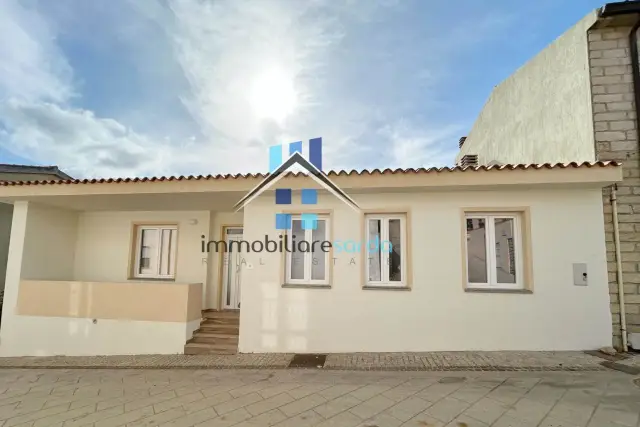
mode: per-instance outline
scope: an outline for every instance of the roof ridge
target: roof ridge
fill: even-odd
[[[595,162],[583,162],[528,164],[514,164],[467,166],[454,166],[419,168],[394,169],[386,168],[382,170],[377,168],[370,170],[366,169],[358,170],[354,169],[348,170],[331,170],[325,173],[329,176],[350,176],[398,174],[422,174],[452,172],[519,170],[538,169],[559,169],[588,167],[619,167],[622,163],[615,161],[599,161]],[[250,173],[238,174],[230,174],[174,176],[119,178],[97,178],[25,181],[0,181],[0,186],[81,184],[125,183],[148,182],[214,180],[257,178],[267,178],[270,173]],[[299,173],[288,172],[285,176],[299,176]]]

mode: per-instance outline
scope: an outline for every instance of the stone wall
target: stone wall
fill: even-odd
[[[618,187],[618,213],[626,316],[628,333],[640,333],[640,175],[639,150],[629,40],[630,26],[620,26],[602,27],[596,26],[588,31],[588,44],[591,81],[596,155],[598,160],[614,160],[623,162],[624,180]],[[618,295],[617,271],[613,233],[612,207],[610,201],[610,188],[603,190],[603,199],[611,304],[614,332],[614,346],[621,347],[620,318],[620,303]]]

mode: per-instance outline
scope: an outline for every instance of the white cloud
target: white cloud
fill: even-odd
[[[424,127],[415,127],[403,119],[393,124],[385,126],[378,131],[391,142],[390,149],[393,158],[387,167],[394,168],[441,167],[451,165],[451,159],[458,147],[442,143],[454,140],[462,131],[463,127],[459,125],[451,125],[430,131]]]
[[[199,129],[193,129],[194,138],[186,140],[173,134],[155,135],[154,121],[170,127],[173,117],[155,116],[123,105],[117,121],[81,107],[83,98],[76,96],[82,76],[75,76],[57,42],[56,26],[34,8],[16,0],[3,0],[3,12],[0,16],[0,38],[14,42],[0,44],[0,144],[13,153],[43,163],[54,163],[79,176],[136,176],[154,174],[194,174],[265,171],[267,167],[267,145],[320,136],[325,140],[325,166],[334,169],[385,167],[413,167],[451,163],[460,128],[433,123],[428,129],[421,120],[402,119],[404,104],[417,101],[403,99],[426,81],[433,85],[439,74],[426,60],[412,68],[425,54],[400,37],[389,43],[378,29],[372,34],[380,45],[369,45],[369,37],[355,36],[362,27],[372,32],[390,12],[402,9],[406,4],[397,0],[265,0],[253,1],[227,0],[128,0],[129,9],[106,16],[98,31],[112,31],[121,44],[123,36],[137,55],[140,74],[153,73],[148,93],[175,92]],[[68,15],[92,13],[90,3],[74,9],[72,1],[59,2],[56,13],[65,15],[58,27],[73,35],[73,23],[83,22],[83,16]],[[268,102],[274,91],[260,88],[261,98],[256,102],[256,85],[269,78],[287,90],[287,100],[274,99],[272,112]],[[450,43],[444,38],[428,42],[453,50],[461,35],[453,30]],[[347,82],[371,78],[356,94]],[[155,68],[166,69],[169,63],[173,68],[162,85],[163,74],[153,72]],[[432,60],[443,66],[447,52],[440,52]],[[129,128],[125,123],[152,124],[146,128]],[[400,69],[393,66],[405,55],[408,61]],[[175,69],[185,77],[179,85],[175,83]],[[268,75],[278,69],[277,79]],[[153,104],[153,97],[140,104]],[[450,150],[441,150],[446,141]]]
[[[63,108],[51,103],[21,101],[15,98],[9,100],[0,106],[0,113],[8,132],[8,143],[16,154],[24,157],[31,156],[36,152],[41,159],[56,159],[57,163],[64,165],[66,170],[73,175],[86,176],[128,176],[133,171],[144,174],[153,174],[161,172],[169,160],[170,149],[166,143],[154,141],[127,128],[115,120],[98,118],[90,111],[79,109]]]
[[[15,0],[4,0],[1,7],[0,20],[0,84],[0,99],[5,98],[10,95],[32,100],[37,99],[44,99],[57,102],[67,101],[73,94],[73,90],[70,84],[72,71],[64,57],[60,52],[55,43],[55,35],[49,25],[35,9],[22,6]]]

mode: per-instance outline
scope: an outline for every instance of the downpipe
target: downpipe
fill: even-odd
[[[612,206],[613,226],[614,241],[616,261],[616,274],[618,286],[618,297],[620,309],[620,329],[622,337],[622,352],[628,352],[628,343],[626,317],[623,276],[622,271],[622,261],[620,245],[617,200],[617,183],[611,186],[610,201]]]

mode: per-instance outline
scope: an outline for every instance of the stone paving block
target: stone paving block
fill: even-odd
[[[575,402],[560,400],[551,410],[548,415],[551,418],[558,420],[572,423],[581,426],[586,426],[594,412],[596,408],[597,403],[593,405],[588,405],[580,403],[573,403]]]
[[[547,417],[540,423],[538,427],[584,427],[584,425],[582,424],[576,424],[569,421],[569,422],[549,416],[550,417]]]
[[[186,416],[188,414],[181,408],[176,408],[167,410],[148,417],[143,418],[130,423],[125,424],[128,427],[155,427],[161,424]]]
[[[220,415],[233,411],[259,401],[263,400],[259,394],[255,393],[251,393],[246,395],[236,398],[227,401],[214,406],[215,411]]]
[[[76,419],[84,416],[90,414],[95,413],[95,407],[88,406],[81,408],[67,411],[41,419],[36,420],[33,424],[34,427],[47,427],[53,424],[59,423],[63,423],[64,421]]]
[[[368,419],[390,407],[396,403],[394,401],[381,395],[377,395],[357,405],[349,410],[352,413],[358,416],[362,419]]]
[[[197,427],[226,427],[238,424],[238,423],[251,418],[251,414],[243,408],[238,409],[233,411],[209,420],[202,423],[196,424]]]
[[[382,395],[395,401],[398,402],[416,394],[428,386],[426,385],[410,385],[402,384],[393,388],[382,393]]]
[[[638,422],[638,411],[640,411],[640,405],[631,411],[625,410],[619,410],[612,405],[612,407],[608,407],[604,405],[600,405],[596,410],[588,426],[591,427],[595,427],[601,425],[597,423],[606,423],[604,422],[614,423],[623,426],[635,427]]]
[[[544,403],[550,403],[552,404],[558,402],[565,394],[567,390],[564,388],[550,385],[542,383],[539,383],[533,388],[525,394],[527,398],[533,400]]]
[[[293,397],[286,393],[283,393],[276,395],[258,402],[251,404],[246,407],[247,411],[254,416],[259,415],[263,413],[273,409],[278,408],[294,401]]]
[[[191,394],[183,395],[179,397],[164,401],[158,403],[153,405],[154,412],[159,413],[188,404],[204,399],[203,395],[199,391]]]
[[[343,412],[330,418],[315,425],[317,427],[354,427],[359,425],[362,421],[362,419],[355,415],[349,412]]]
[[[269,398],[278,394],[292,390],[301,386],[301,383],[279,383],[277,384],[272,384],[267,388],[259,390],[258,392],[264,399]]]
[[[313,411],[307,411],[296,415],[282,422],[275,425],[275,426],[280,427],[307,427],[313,426],[319,423],[325,421],[320,415]]]
[[[445,397],[428,408],[425,413],[447,424],[459,415],[471,405],[469,403],[449,397]]]
[[[482,398],[492,391],[492,388],[476,385],[465,385],[448,396],[470,403],[474,403]]]
[[[352,392],[362,387],[362,385],[356,384],[337,384],[339,385],[334,385],[317,393],[329,400],[339,397]]]
[[[524,420],[506,415],[501,416],[491,427],[537,427],[539,422],[533,422]]]
[[[169,391],[145,398],[139,399],[133,400],[135,401],[125,403],[125,413],[136,409],[154,405],[155,404],[167,401],[167,400],[176,398],[177,397],[174,391]]]
[[[159,427],[192,427],[201,423],[207,420],[210,420],[218,416],[212,408],[208,408],[200,411],[195,412],[188,414],[183,417],[177,418],[173,420],[159,425]]]
[[[354,397],[363,401],[371,398],[372,397],[382,393],[392,388],[391,386],[378,384],[369,384],[354,391],[348,394]]]
[[[511,406],[485,397],[480,400],[464,411],[464,415],[466,415],[490,425],[505,413]]]
[[[445,427],[489,427],[489,425],[473,418],[463,414],[452,421]]]
[[[549,403],[544,403],[529,399],[525,397],[521,399],[516,403],[504,414],[506,416],[522,420],[524,422],[529,422],[532,424],[537,425],[549,412],[554,405]]]
[[[59,406],[58,406],[24,414],[13,417],[7,419],[3,425],[3,427],[11,427],[19,424],[38,420],[44,418],[56,415],[67,411],[69,407],[69,404],[64,404]]]
[[[501,402],[509,405],[513,404],[522,398],[530,389],[508,385],[503,384],[498,387],[487,394],[487,397]]]
[[[313,394],[304,397],[281,407],[280,406],[280,410],[288,416],[293,416],[312,409],[326,402],[326,399],[318,394]]]
[[[233,427],[265,427],[272,426],[281,422],[287,419],[288,417],[278,409],[274,409],[263,413],[259,415],[246,420]]]
[[[410,397],[387,409],[384,413],[389,415],[401,421],[407,421],[430,407],[432,403],[417,397]]]
[[[118,427],[141,419],[147,417],[154,415],[152,406],[148,406],[146,407],[130,411],[117,416],[99,420],[95,423],[95,427]]]
[[[403,422],[394,417],[383,412],[384,413],[380,413],[373,417],[364,421],[360,424],[358,424],[358,427],[369,427],[373,426],[380,427],[395,427],[400,426]]]
[[[329,384],[320,384],[306,384],[296,388],[292,389],[286,393],[290,395],[295,399],[299,399],[312,394],[317,393],[324,390],[332,386]]]
[[[124,414],[124,404],[119,406],[113,407],[108,409],[97,411],[88,415],[65,421],[63,425],[66,427],[78,427],[82,426],[91,425],[96,422],[102,420],[119,415]]]
[[[362,402],[360,400],[348,394],[329,401],[314,408],[315,413],[316,412],[325,418],[330,418],[355,406],[356,406]]]
[[[199,400],[189,403],[183,404],[183,408],[189,413],[197,412],[209,407],[212,407],[219,404],[232,400],[234,398],[228,393],[224,392]]]
[[[423,412],[417,415],[408,421],[403,424],[402,423],[402,427],[444,427],[445,423]]]
[[[435,402],[451,394],[455,391],[462,387],[465,383],[453,383],[451,384],[435,383],[415,395],[428,401]]]
[[[269,387],[270,385],[268,382],[264,381],[263,382],[259,382],[247,384],[230,390],[229,392],[234,398],[242,396],[250,393],[257,392],[264,389]]]

